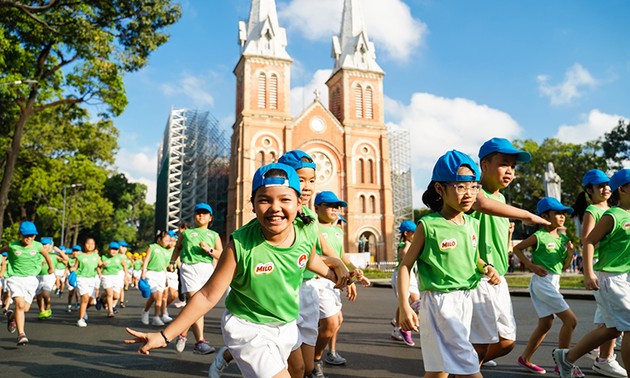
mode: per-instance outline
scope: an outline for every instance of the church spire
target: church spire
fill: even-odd
[[[341,27],[339,36],[333,36],[333,45],[332,54],[335,59],[335,67],[334,71],[341,69],[359,69],[382,73],[383,71],[376,61],[376,51],[373,42],[370,41],[364,24],[359,0],[344,0],[344,4]]]
[[[239,21],[239,43],[241,46],[243,55],[254,55],[285,59],[291,59],[286,50],[287,41],[285,29],[279,26],[276,8],[275,0],[252,0],[252,2],[249,19],[247,23],[243,21]]]

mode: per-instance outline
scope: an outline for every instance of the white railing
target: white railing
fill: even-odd
[[[368,263],[366,269],[370,269],[379,270],[385,272],[393,272],[397,266],[397,262],[382,261],[380,262],[372,262]]]

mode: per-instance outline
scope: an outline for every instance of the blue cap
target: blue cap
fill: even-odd
[[[51,245],[53,244],[53,240],[52,237],[42,237],[41,239],[41,243],[44,245]]]
[[[150,286],[147,280],[145,279],[140,279],[138,282],[138,288],[140,291],[143,298],[149,298],[151,295],[151,291]]]
[[[72,271],[68,276],[68,283],[72,286],[76,288],[77,286],[77,276],[76,271]]]
[[[8,257],[8,252],[2,252],[2,256],[7,257]]]
[[[207,211],[211,214],[209,215],[213,215],[213,211],[210,205],[206,203],[197,203],[194,208],[194,212],[201,210]]]
[[[309,168],[316,169],[316,165],[311,157],[306,153],[300,150],[292,150],[284,154],[278,159],[278,163],[286,164],[291,167],[296,171],[303,168]],[[302,161],[307,160],[309,161]]]
[[[457,182],[480,181],[480,170],[477,165],[468,155],[456,150],[451,150],[439,158],[434,167],[432,175],[432,181],[449,182]],[[466,175],[459,175],[457,172],[462,165],[467,165],[474,172],[474,176]]]
[[[82,251],[82,247],[81,246],[77,244],[78,245],[76,245],[72,247],[72,251],[77,251],[81,252]]]
[[[125,242],[127,241],[122,240],[121,239],[118,243],[120,247],[129,247],[129,245]]]
[[[342,216],[339,214],[338,215],[338,219],[342,221],[347,223],[347,219],[346,219]]]
[[[279,163],[273,163],[260,167],[255,173],[252,182],[252,197],[257,189],[263,186],[267,187],[276,186],[284,186],[292,188],[299,194],[301,194],[300,181],[296,171],[291,166]],[[266,177],[266,174],[272,170],[278,170],[282,171],[286,174],[287,178],[279,177]]]
[[[403,233],[408,231],[413,232],[415,232],[417,227],[415,223],[413,221],[409,220],[405,220],[400,224],[399,229],[401,233]]]
[[[25,221],[20,224],[19,229],[19,233],[24,236],[34,235],[38,235],[37,229],[34,223],[29,221]]]
[[[63,251],[65,251],[68,249],[66,247],[62,245],[63,246],[59,246],[58,248]]]
[[[572,214],[574,210],[570,207],[564,205],[554,197],[545,197],[537,203],[537,210],[538,214],[542,214],[551,210],[567,212],[567,213]]]
[[[341,200],[337,198],[337,196],[331,191],[322,191],[316,195],[314,204],[319,205],[323,203],[334,205],[338,205],[340,207],[347,207],[347,202]]]
[[[178,235],[176,230],[169,230],[168,233],[171,238],[178,238]]]
[[[609,182],[610,178],[602,171],[598,169],[591,169],[584,174],[582,182],[584,187],[588,185],[597,185]]]
[[[113,249],[117,250],[121,247],[120,246],[118,242],[110,242],[109,245],[109,249]]]
[[[529,162],[531,159],[531,155],[528,151],[519,150],[514,147],[510,141],[504,138],[492,138],[484,143],[481,147],[479,151],[479,158],[480,160],[489,155],[496,152],[505,154],[510,155],[516,155],[516,162]]]
[[[611,192],[612,192],[616,191],[619,187],[624,185],[630,182],[630,169],[626,168],[618,171],[610,178],[610,184]]]

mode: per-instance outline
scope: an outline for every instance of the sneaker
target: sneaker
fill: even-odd
[[[52,309],[49,309],[45,311],[46,315],[46,319],[50,318],[52,315]]]
[[[96,310],[100,311],[103,307],[103,303],[100,297],[96,299],[95,306]]]
[[[620,336],[616,339],[615,343],[614,350],[619,351],[621,350],[622,342],[622,336]]]
[[[413,346],[416,344],[415,343],[412,338],[412,334],[411,331],[406,331],[402,329],[399,329],[400,333],[403,339],[402,341],[409,346]]]
[[[147,325],[149,325],[149,319],[150,315],[148,311],[143,311],[141,315],[141,320],[142,324]]]
[[[227,347],[221,347],[218,351],[214,360],[211,364],[209,368],[208,374],[209,378],[220,378],[223,371],[230,363],[224,359],[224,353],[227,349]]]
[[[419,312],[421,304],[420,300],[417,300],[411,303],[411,307],[416,314],[419,314]]]
[[[8,310],[6,316],[7,314],[7,330],[11,333],[15,333],[17,328],[17,326],[15,320],[14,311],[12,310]]]
[[[25,334],[24,333],[20,333],[17,339],[17,345],[19,346],[27,344],[29,341]]]
[[[319,361],[315,361],[315,363],[313,371],[310,376],[314,378],[328,378],[324,375],[323,368],[323,364],[321,360]]]
[[[164,326],[164,322],[162,320],[159,316],[154,316],[152,320],[151,325],[156,326]]]
[[[87,327],[87,322],[82,318],[77,321],[77,326],[83,328]]]
[[[572,377],[579,378],[584,378],[585,376],[585,375],[578,366],[575,365],[572,370]]]
[[[390,325],[391,323],[392,327],[396,328],[397,326],[397,322],[395,318],[392,318],[390,321]]]
[[[572,378],[574,365],[566,360],[566,354],[568,353],[568,349],[557,348],[553,350],[552,355],[555,362],[558,367],[558,372],[561,378]]]
[[[493,360],[489,360],[482,363],[482,366],[487,367],[496,367],[497,365],[497,363]]]
[[[112,310],[112,311],[114,314],[118,314],[119,312],[118,308],[116,307],[118,306],[114,306]]]
[[[62,298],[63,296],[63,292],[61,291],[57,294],[58,298]]]
[[[172,319],[168,314],[163,314],[165,315],[162,315],[161,319],[165,324],[168,323],[172,322],[173,321],[173,317]]]
[[[120,306],[122,308],[126,308],[126,307],[125,303],[122,303],[121,301]]]
[[[66,312],[69,313],[73,312],[72,311],[72,306],[70,305],[69,304],[66,308]]]
[[[182,301],[178,299],[173,303],[173,304],[175,308],[181,308],[185,306],[186,305],[186,301]]]
[[[80,307],[80,302],[75,302],[74,307],[77,309],[81,308]]]
[[[400,331],[400,328],[396,328],[392,331],[391,336],[391,338],[395,340],[402,341],[403,341],[403,338]]]
[[[176,345],[176,351],[180,353],[184,351],[187,339],[188,338],[184,335],[179,335],[177,336]]]
[[[44,310],[45,311],[41,311],[38,316],[38,319],[45,319],[46,317],[46,311]]]
[[[620,366],[616,359],[616,355],[612,354],[608,359],[596,358],[593,365],[593,370],[598,373],[605,376],[611,377],[626,378],[627,376],[626,370]]]
[[[55,288],[54,293],[56,295],[58,295],[60,292],[59,288]]]
[[[324,362],[331,365],[342,365],[346,364],[347,360],[341,356],[334,350],[332,350],[325,354],[323,357]]]
[[[194,354],[199,354],[203,355],[210,354],[215,352],[215,348],[209,345],[205,340],[201,340],[196,343],[195,344],[193,351]]]
[[[530,372],[537,374],[546,374],[546,370],[537,365],[530,362],[528,362],[524,361],[522,357],[519,356],[518,361],[517,359],[518,364]]]

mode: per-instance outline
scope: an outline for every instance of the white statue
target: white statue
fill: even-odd
[[[544,174],[544,183],[546,196],[555,198],[559,201],[561,201],[561,179],[559,175],[555,171],[554,166],[552,162],[548,162],[546,170]]]

